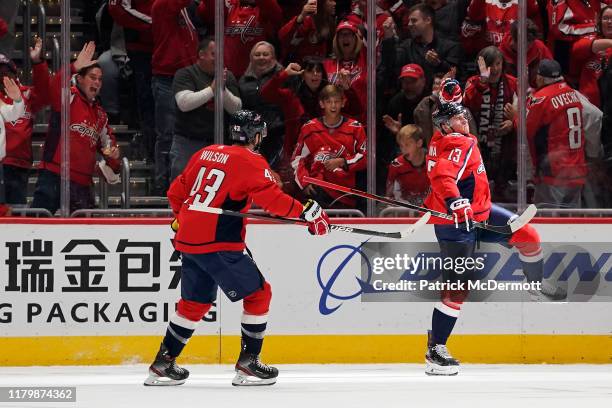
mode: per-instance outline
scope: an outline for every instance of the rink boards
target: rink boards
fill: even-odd
[[[166,220],[94,220],[2,220],[0,229],[0,365],[113,364],[147,362],[154,356],[180,293],[180,260],[171,243],[172,233]],[[360,247],[368,237],[339,232],[323,237],[311,237],[303,227],[254,223],[247,228],[247,243],[259,267],[274,289],[264,350],[265,359],[278,363],[382,363],[422,361],[433,302],[364,302],[364,287],[356,278],[363,278]],[[612,363],[612,303],[596,296],[593,301],[558,304],[537,304],[530,302],[491,302],[469,303],[464,306],[449,346],[455,355],[465,363]],[[200,325],[181,358],[188,363],[233,363],[239,346],[241,303],[231,303],[221,293],[216,304]],[[544,241],[561,243],[590,242],[608,243],[612,234],[612,219],[539,220],[536,226]],[[597,279],[603,288],[612,280],[612,255],[604,254],[594,259],[595,274],[583,270],[569,271],[568,283],[571,289],[579,281]],[[387,219],[342,220],[344,225],[384,231],[400,231],[408,227],[407,220]],[[434,242],[433,227],[427,226],[410,239],[415,242]]]

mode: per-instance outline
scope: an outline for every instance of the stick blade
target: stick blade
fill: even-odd
[[[406,238],[413,234],[423,226],[427,224],[431,216],[431,212],[426,212],[407,230],[400,233],[401,234],[401,238]]]
[[[535,216],[537,212],[537,208],[534,204],[530,204],[524,212],[510,224],[510,228],[512,233],[516,232],[521,228],[529,223]]]

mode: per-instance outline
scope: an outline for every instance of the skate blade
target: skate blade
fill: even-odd
[[[459,366],[441,366],[431,362],[427,361],[426,362],[425,374],[432,376],[454,376],[458,374],[459,370]]]
[[[241,372],[237,372],[232,382],[232,386],[260,386],[271,385],[275,384],[277,379],[276,377],[267,379],[262,379],[254,376],[250,376],[246,374]]]
[[[166,377],[161,377],[155,374],[151,373],[147,379],[145,379],[144,384],[146,386],[175,386],[184,384],[186,380],[176,380]]]

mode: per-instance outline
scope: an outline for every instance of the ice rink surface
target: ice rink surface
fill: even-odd
[[[186,385],[171,387],[146,387],[142,384],[148,370],[146,365],[63,367],[0,367],[0,387],[13,386],[77,386],[77,403],[0,403],[0,407],[130,407],[201,408],[216,407],[283,407],[296,408],[413,407],[471,407],[513,408],[544,407],[600,408],[612,406],[612,365],[462,365],[460,374],[455,377],[429,377],[424,374],[422,365],[406,364],[375,364],[371,365],[278,365],[280,376],[276,385],[264,387],[232,387],[233,368],[226,365],[185,365],[192,373]]]

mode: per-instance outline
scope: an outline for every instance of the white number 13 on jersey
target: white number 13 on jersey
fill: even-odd
[[[212,169],[206,176],[206,167],[202,167],[199,171],[190,193],[190,197],[195,195],[192,205],[197,206],[209,207],[221,185],[225,177],[225,173],[218,169]],[[212,180],[212,184],[206,183],[202,189],[203,179]]]

